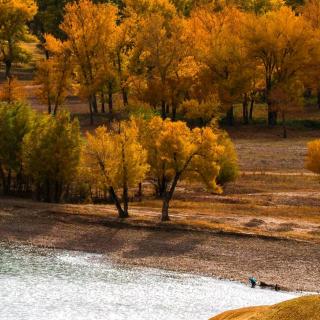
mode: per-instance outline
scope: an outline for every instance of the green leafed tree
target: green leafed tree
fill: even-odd
[[[23,139],[30,130],[33,122],[34,115],[30,107],[26,106],[25,104],[17,103],[10,104],[6,103],[1,103],[0,106],[0,174],[2,190],[3,194],[9,194],[11,189],[12,176],[16,176],[18,181],[23,171],[22,158],[22,151]]]
[[[28,51],[23,48],[22,44],[29,39],[30,35],[27,25],[33,18],[37,11],[36,3],[32,0],[0,0],[0,60],[5,66],[5,74],[6,78],[11,77],[12,64],[14,63],[27,61],[30,55],[29,55]]]
[[[23,152],[23,156],[26,173],[33,179],[34,187],[38,200],[44,200],[48,202],[60,202],[67,191],[69,186],[76,177],[80,159],[81,145],[79,124],[77,120],[71,120],[69,114],[65,111],[61,111],[54,117],[50,115],[42,115],[37,117],[32,129],[26,136],[24,140]]]

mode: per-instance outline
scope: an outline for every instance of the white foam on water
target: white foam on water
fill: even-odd
[[[128,268],[115,265],[106,260],[100,255],[56,250],[28,250],[24,247],[12,248],[0,246],[0,319],[7,320],[112,320],[205,320],[223,311],[247,306],[272,304],[293,298],[300,294],[256,289],[252,289],[239,283],[217,280],[213,278],[147,268]]]

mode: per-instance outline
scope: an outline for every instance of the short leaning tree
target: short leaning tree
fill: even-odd
[[[149,167],[147,163],[147,155],[146,151],[138,141],[138,129],[134,121],[132,120],[120,123],[115,126],[114,130],[109,130],[105,127],[100,127],[96,129],[94,134],[87,133],[87,143],[83,155],[83,164],[88,175],[91,181],[94,181],[100,187],[108,190],[109,194],[116,206],[120,218],[124,218],[128,217],[129,188],[137,186],[144,179]],[[121,197],[118,196],[117,191],[122,188],[123,208],[121,205]]]
[[[203,182],[208,189],[212,191],[220,192],[221,188],[216,183],[220,168],[218,163],[220,158],[224,151],[224,147],[219,142],[218,135],[210,128],[196,128],[192,130],[182,121],[172,122],[169,120],[163,120],[159,117],[155,117],[147,124],[145,132],[142,136],[143,143],[148,152],[148,161],[151,167],[151,176],[158,189],[158,195],[163,199],[161,221],[169,221],[169,206],[174,194],[178,182],[183,179]]]

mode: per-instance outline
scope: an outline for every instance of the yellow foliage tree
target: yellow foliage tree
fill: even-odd
[[[175,15],[167,17],[161,10],[145,17],[140,22],[139,33],[136,41],[136,45],[131,62],[131,69],[137,76],[133,84],[135,84],[136,92],[140,89],[138,98],[155,106],[161,105],[161,114],[164,119],[167,116],[170,104],[172,108],[172,118],[176,117],[176,110],[184,91],[187,80],[193,74],[187,69],[194,64],[185,62],[190,59],[189,51],[190,45],[187,33],[185,31],[185,22],[173,11]]]
[[[25,62],[28,58],[28,52],[22,48],[21,44],[30,37],[27,26],[27,22],[31,21],[37,11],[36,1],[32,0],[0,0],[0,61],[5,64],[5,74],[6,78],[11,77],[11,70],[13,62]]]
[[[302,106],[303,102],[302,100],[303,86],[301,82],[296,79],[291,79],[291,81],[280,82],[274,86],[270,94],[270,101],[274,107],[281,115],[282,124],[283,130],[283,138],[287,138],[286,116],[289,111]]]
[[[200,181],[210,190],[219,192],[221,190],[216,183],[216,179],[219,173],[218,159],[223,153],[224,147],[218,144],[218,135],[213,132],[213,130],[207,127],[202,129],[196,128],[191,131],[183,121],[173,122],[169,120],[163,120],[159,117],[155,117],[143,125],[145,129],[141,133],[141,142],[148,152],[148,162],[150,165],[150,175],[156,187],[158,195],[162,197],[163,202],[161,220],[165,221],[169,220],[169,206],[177,185],[181,179]]]
[[[83,154],[84,160],[83,162],[89,174],[103,189],[107,188],[111,197],[115,204],[120,218],[124,218],[128,217],[128,204],[129,200],[128,195],[129,188],[137,186],[144,178],[149,168],[147,161],[147,155],[146,151],[138,141],[138,127],[132,119],[131,121],[115,124],[114,130],[109,131],[104,127],[100,127],[96,129],[95,134],[87,133],[87,143]],[[117,194],[117,189],[122,189],[123,209],[121,205],[120,200]]]
[[[317,100],[319,110],[320,108],[320,71],[319,67],[320,63],[320,36],[320,2],[317,0],[308,0],[301,9],[302,16],[305,20],[311,27],[313,31],[314,35],[314,47],[310,54],[310,58],[307,65],[302,74],[304,83],[307,87],[315,90],[317,94]]]
[[[118,10],[116,6],[109,4],[102,3],[96,4],[89,0],[79,0],[81,1],[68,3],[65,8],[65,12],[64,19],[60,27],[62,31],[66,34],[67,40],[63,43],[71,52],[76,70],[77,79],[80,85],[80,95],[88,99],[91,118],[91,122],[93,122],[93,113],[98,112],[97,105],[97,99],[96,95],[101,87],[101,80],[99,71],[104,64],[110,65],[109,51],[113,48],[114,42],[114,34],[116,26],[117,16]]]
[[[296,15],[294,11],[287,7],[282,7],[278,10],[269,12],[259,17],[253,15],[247,21],[245,25],[245,40],[249,49],[251,57],[255,58],[257,62],[263,69],[265,81],[265,90],[268,106],[268,121],[269,125],[275,125],[277,118],[277,109],[272,103],[270,97],[272,89],[277,83],[283,83],[292,81],[292,79],[300,76],[304,69],[310,58],[310,53],[313,48],[313,35],[311,31],[310,26],[303,17]]]
[[[1,85],[0,90],[0,100],[4,101],[10,104],[14,103],[15,102],[22,102],[25,100],[26,96],[25,91],[23,87],[16,78],[10,77],[6,79],[6,81]]]
[[[209,100],[199,102],[198,100],[193,99],[182,102],[178,110],[189,119],[193,119],[197,120],[197,119],[201,121],[201,125],[206,125],[214,118],[218,116],[220,109],[220,102],[217,96],[212,96],[207,99]]]
[[[62,42],[47,34],[46,39],[46,50],[51,54],[48,60],[43,60],[38,63],[35,83],[39,85],[38,95],[41,101],[47,104],[49,114],[57,114],[58,109],[63,106],[68,93],[71,87],[71,72],[72,70],[70,60],[71,56],[71,52],[65,48]]]
[[[206,7],[202,7],[192,12],[189,30],[194,36],[194,54],[202,67],[203,79],[203,83],[210,83],[216,88],[222,105],[227,113],[227,123],[233,125],[233,105],[240,100],[242,95],[250,90],[252,74],[254,68],[249,58],[247,49],[241,35],[242,29],[238,26],[243,24],[244,18],[243,14],[236,9],[227,7],[220,12],[216,12]]]

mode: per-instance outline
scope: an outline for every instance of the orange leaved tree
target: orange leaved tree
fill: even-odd
[[[217,186],[216,181],[219,171],[219,159],[224,151],[224,147],[218,143],[218,136],[212,129],[207,127],[202,129],[196,128],[191,131],[183,121],[173,122],[169,120],[163,120],[159,117],[155,117],[145,124],[144,132],[141,135],[141,139],[145,148],[148,152],[148,162],[150,165],[150,175],[156,187],[158,194],[163,200],[161,219],[163,221],[169,220],[169,206],[175,191],[178,182],[183,179],[199,181],[203,182],[210,190],[219,192],[221,189]]]
[[[120,218],[124,218],[128,217],[128,204],[129,200],[128,193],[130,187],[135,187],[138,183],[142,182],[149,168],[147,161],[147,153],[138,140],[138,129],[134,121],[129,121],[116,124],[113,130],[109,130],[105,127],[100,127],[96,129],[94,134],[87,133],[87,142],[83,154],[83,164],[86,172],[91,180],[95,182],[101,189],[107,189],[112,199],[116,206]],[[123,208],[121,205],[121,199],[116,192],[120,189],[122,189]]]

